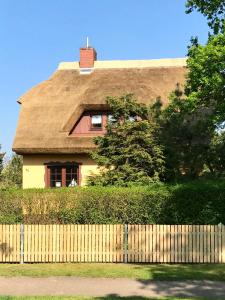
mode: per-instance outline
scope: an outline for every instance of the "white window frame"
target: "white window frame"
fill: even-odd
[[[103,118],[102,114],[92,114],[91,117],[91,127],[92,131],[94,129],[102,129],[103,123]],[[99,122],[98,120],[94,120],[95,117],[96,119],[99,118]],[[101,125],[99,126],[94,126],[96,125]]]

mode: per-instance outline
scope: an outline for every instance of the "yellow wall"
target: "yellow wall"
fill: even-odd
[[[65,162],[74,161],[81,164],[81,185],[86,185],[87,177],[93,173],[98,173],[97,165],[94,161],[85,154],[69,155],[36,155],[33,154],[29,155],[23,155],[23,188],[45,188],[45,168],[44,163],[53,162]]]

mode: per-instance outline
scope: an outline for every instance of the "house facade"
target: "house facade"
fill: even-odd
[[[104,134],[107,121],[111,116],[105,101],[107,96],[120,96],[127,93],[133,93],[139,102],[149,104],[159,96],[166,106],[170,94],[175,88],[178,82],[182,87],[185,81],[186,67],[186,58],[149,60],[98,61],[95,49],[90,47],[80,49],[80,62],[62,62],[50,78],[34,87],[17,100],[21,107],[17,129],[13,145],[13,151],[23,156],[23,188],[66,187],[70,186],[85,185],[89,176],[98,172],[98,166],[90,157],[89,153],[94,147],[93,138]]]

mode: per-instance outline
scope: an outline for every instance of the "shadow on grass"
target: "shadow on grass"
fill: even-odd
[[[213,297],[214,298],[208,297],[203,297],[205,298],[199,297],[191,297],[190,299],[190,296],[186,297],[179,296],[179,297],[174,296],[172,297],[160,297],[160,295],[152,298],[140,296],[129,296],[123,297],[116,294],[109,294],[109,295],[101,297],[95,297],[65,296],[21,296],[17,297],[13,296],[0,296],[0,300],[145,300],[149,299],[154,300],[186,300],[203,300],[216,299],[225,300],[225,298],[217,298],[217,296]]]
[[[143,300],[150,299],[145,297],[140,296],[136,296],[124,297],[119,296],[115,294],[110,294],[112,295],[109,295],[105,297],[96,297],[93,299],[98,300]],[[155,300],[157,298],[150,298],[151,300]],[[159,298],[156,300],[160,300]]]
[[[143,275],[143,269],[145,276],[141,279],[148,280],[156,280],[175,281],[198,280],[204,280],[221,281],[225,281],[225,264],[135,264],[135,269],[138,274],[139,270]]]

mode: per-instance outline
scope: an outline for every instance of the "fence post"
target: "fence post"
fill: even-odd
[[[128,224],[124,224],[124,262],[127,263],[128,263]]]
[[[225,225],[222,225],[221,230],[221,241],[222,255],[222,261],[220,262],[225,263]]]
[[[24,224],[20,224],[20,264],[23,264],[24,262]]]

